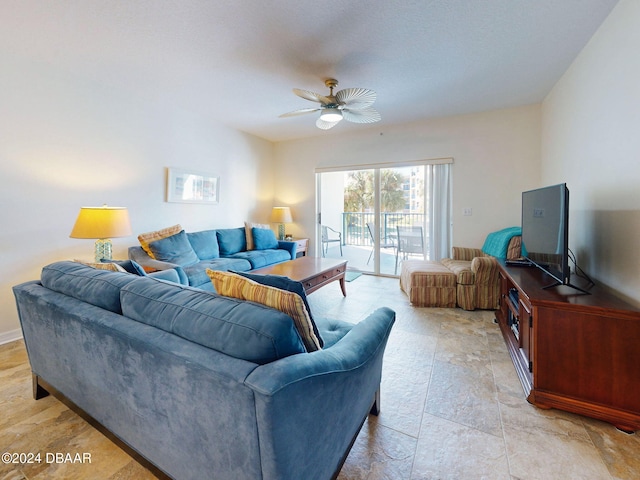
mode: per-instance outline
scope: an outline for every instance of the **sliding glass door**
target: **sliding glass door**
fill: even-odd
[[[401,262],[407,258],[429,259],[431,247],[430,234],[433,230],[430,221],[430,206],[434,203],[430,196],[433,185],[434,165],[418,164],[409,166],[325,171],[318,173],[318,243],[321,247],[321,254],[330,257],[342,256],[347,259],[349,269],[363,272],[393,276],[399,274]],[[446,198],[450,195],[450,190],[438,188],[438,193]],[[444,222],[449,223],[448,215]]]

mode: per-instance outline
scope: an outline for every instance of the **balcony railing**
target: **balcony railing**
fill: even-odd
[[[372,239],[367,227],[367,223],[375,223],[375,213],[347,212],[342,212],[342,237],[344,245],[368,246],[372,246]],[[407,213],[381,213],[380,218],[381,239],[396,237],[396,226],[422,226],[425,228],[424,235],[426,240],[428,233],[428,225],[426,221],[426,215],[422,214]]]

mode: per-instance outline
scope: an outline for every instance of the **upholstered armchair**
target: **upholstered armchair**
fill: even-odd
[[[476,248],[452,247],[452,258],[441,259],[441,263],[456,275],[457,289],[456,293],[458,306],[466,310],[483,309],[496,310],[499,306],[500,289],[499,280],[499,271],[496,258],[504,258],[513,259],[521,256],[521,240],[519,227],[514,227],[489,234],[482,249]]]

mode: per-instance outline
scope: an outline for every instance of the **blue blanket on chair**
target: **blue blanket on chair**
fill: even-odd
[[[507,258],[508,245],[512,237],[521,235],[521,227],[510,227],[488,234],[488,235],[481,250],[486,254],[499,258]]]

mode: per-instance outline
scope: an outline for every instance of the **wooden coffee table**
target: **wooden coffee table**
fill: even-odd
[[[301,282],[304,287],[306,293],[311,293],[320,288],[334,281],[339,281],[343,295],[346,296],[345,276],[347,261],[326,258],[310,257],[304,256],[293,260],[280,263],[264,268],[254,270],[250,273],[279,275],[288,277],[293,280]]]

